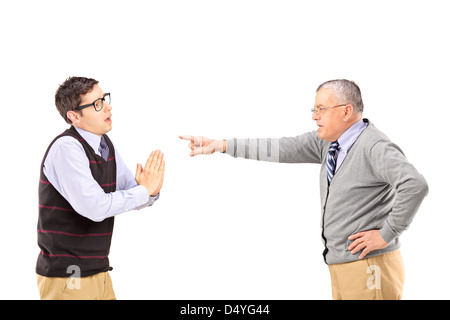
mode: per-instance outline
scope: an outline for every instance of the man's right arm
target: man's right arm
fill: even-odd
[[[272,138],[255,138],[241,139],[213,140],[202,137],[188,136],[178,136],[182,139],[190,141],[191,156],[202,154],[211,154],[215,152],[222,152],[234,157],[263,161],[287,163],[322,163],[322,151],[321,141],[317,136],[317,132],[313,131],[294,137]]]
[[[319,140],[316,132],[310,132],[294,137],[272,138],[266,138],[230,139],[226,140],[227,150],[224,152],[234,157],[237,157],[262,161],[286,163],[321,163],[321,149]]]
[[[89,168],[89,161],[80,143],[71,137],[62,137],[55,142],[49,151],[44,164],[44,173],[49,181],[55,188],[71,205],[79,214],[93,221],[101,221],[109,217],[131,210],[135,209],[147,203],[150,195],[160,190],[147,183],[141,165],[140,172],[140,177],[144,183],[125,190],[120,190],[110,193],[105,193],[98,183],[95,181]]]

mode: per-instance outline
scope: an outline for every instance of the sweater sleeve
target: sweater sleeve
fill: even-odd
[[[316,131],[312,131],[295,137],[269,138],[227,139],[227,150],[224,152],[231,156],[263,161],[286,163],[321,163],[322,158],[321,143]]]
[[[426,181],[422,175],[408,162],[400,148],[391,142],[382,140],[376,143],[371,150],[371,158],[374,164],[374,170],[378,173],[379,177],[393,187],[396,192],[396,196],[393,208],[380,231],[380,234],[385,241],[389,243],[396,238],[405,230],[409,227],[423,200],[428,193],[428,186]]]

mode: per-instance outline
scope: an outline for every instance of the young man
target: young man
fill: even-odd
[[[318,130],[295,137],[289,137],[278,139],[246,139],[214,140],[199,137],[185,136],[180,138],[190,140],[191,156],[202,154],[210,154],[216,151],[225,152],[234,157],[276,162],[295,163],[314,163],[321,164],[320,179],[322,237],[325,248],[323,254],[325,262],[329,265],[331,278],[333,299],[401,299],[404,280],[403,264],[399,250],[399,236],[410,224],[428,190],[427,182],[406,159],[399,147],[394,144],[367,119],[362,119],[363,103],[359,87],[353,81],[343,80],[331,80],[320,85],[316,91],[315,105],[312,110],[312,119],[318,124]]]
[[[110,103],[110,94],[102,92],[97,80],[80,77],[70,77],[60,86],[55,95],[55,104],[61,115],[71,127],[58,136],[52,141],[45,154],[41,165],[39,192],[38,243],[41,250],[38,257],[36,268],[39,292],[41,299],[116,299],[108,271],[112,270],[109,264],[108,256],[111,243],[115,215],[133,209],[141,209],[152,205],[159,197],[159,192],[163,184],[165,165],[162,151],[156,150],[151,153],[144,167],[138,163],[135,176],[128,169],[106,133],[112,129],[112,107]]]

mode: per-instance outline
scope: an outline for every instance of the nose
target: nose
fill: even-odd
[[[112,106],[105,101],[104,102],[104,108],[105,112],[108,112],[112,110]]]
[[[313,113],[312,116],[312,120],[314,120],[315,121],[319,119],[319,115],[317,113]]]

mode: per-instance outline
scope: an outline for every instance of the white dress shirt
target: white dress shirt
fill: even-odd
[[[48,180],[55,188],[71,205],[77,213],[91,220],[98,222],[121,213],[134,209],[141,209],[151,205],[159,198],[159,194],[154,197],[149,196],[145,187],[137,184],[134,176],[125,164],[115,148],[115,157],[117,170],[116,191],[111,193],[105,193],[93,177],[89,165],[89,160],[80,142],[71,136],[63,136],[55,141],[49,151],[45,161],[43,171]],[[101,137],[97,135],[75,127],[78,132],[93,149],[96,153],[100,155],[98,151]]]

